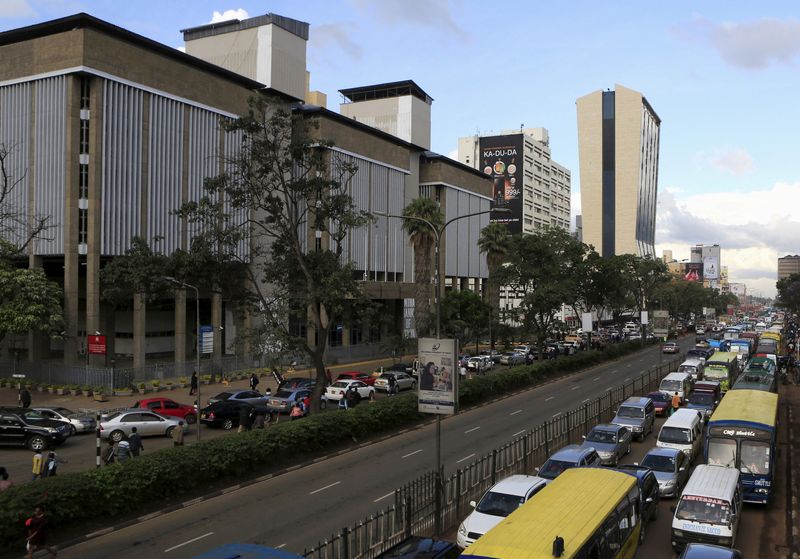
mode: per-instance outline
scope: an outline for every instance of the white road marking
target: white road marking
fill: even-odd
[[[342,482],[338,481],[333,483],[313,491],[308,494],[312,495],[322,491],[340,484]]]
[[[523,410],[520,409],[510,413],[509,415],[512,416],[521,413]]]
[[[411,452],[402,456],[401,458],[404,459],[419,453],[422,452],[422,449],[418,449],[418,450]]]
[[[209,532],[205,534],[192,539],[164,550],[164,553],[166,553],[199,540],[214,534],[214,532]]]
[[[527,430],[522,430],[512,435],[512,438],[518,437],[517,436],[525,433],[526,431]]]
[[[600,378],[601,377],[596,377],[592,380],[594,381],[598,381]]]
[[[580,385],[576,385],[572,387],[571,390],[575,390],[580,388]]]
[[[555,396],[551,396],[547,398],[546,397],[545,401],[549,401],[555,399]]]
[[[473,453],[457,461],[456,463],[460,463],[465,461],[475,456],[475,453]]]
[[[275,547],[275,549],[280,549],[286,546],[288,544],[284,543],[282,544],[281,544]]]
[[[464,434],[468,434],[475,431],[480,429],[482,427],[478,426],[464,432]]]
[[[385,495],[374,500],[373,502],[376,503],[386,498],[395,494],[395,492],[393,491],[389,493],[388,493]]]

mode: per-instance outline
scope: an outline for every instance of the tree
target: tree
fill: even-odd
[[[430,335],[432,322],[431,318],[432,282],[434,264],[432,252],[436,242],[436,234],[432,227],[438,231],[443,226],[444,218],[438,203],[430,198],[418,197],[403,209],[403,216],[417,219],[404,219],[403,228],[408,232],[414,253],[414,262],[415,306],[414,313],[416,334],[418,338]],[[435,278],[437,282],[442,278]],[[429,225],[421,220],[428,221]]]
[[[317,412],[326,381],[324,357],[331,329],[345,316],[360,317],[370,307],[351,264],[343,259],[343,243],[349,232],[368,223],[371,217],[356,207],[348,193],[348,185],[356,169],[338,159],[329,142],[316,136],[316,121],[295,113],[278,101],[261,96],[251,100],[249,113],[245,117],[221,123],[225,133],[239,135],[242,139],[238,152],[224,162],[225,173],[206,179],[202,200],[185,204],[177,214],[199,228],[198,241],[208,248],[217,262],[241,263],[244,285],[251,295],[246,302],[248,310],[258,323],[256,330],[262,334],[262,345],[282,351],[301,351],[307,354],[316,371],[317,382],[312,399],[312,411]],[[250,247],[246,257],[242,258],[241,243]],[[316,335],[307,335],[304,326],[312,328]],[[309,230],[319,233],[310,240]]]
[[[441,320],[444,333],[458,340],[460,347],[465,347],[468,342],[475,342],[476,353],[478,349],[479,338],[487,329],[491,308],[489,304],[483,301],[480,295],[470,290],[449,290],[442,300],[442,315]]]
[[[543,357],[546,339],[551,332],[562,304],[568,304],[575,299],[576,283],[575,279],[577,271],[586,255],[588,247],[575,239],[567,232],[559,228],[548,227],[531,235],[517,235],[512,238],[507,265],[502,267],[498,274],[499,282],[524,294],[516,311],[516,320],[522,324],[525,331],[534,336],[537,341],[540,357]]]
[[[25,172],[15,173],[12,160],[14,149],[6,144],[0,142],[0,239],[5,241],[3,251],[6,255],[24,253],[30,243],[50,227],[50,216],[28,215],[18,201],[28,196],[28,192],[19,192],[18,189],[24,184]]]
[[[151,301],[171,288],[164,282],[163,277],[168,274],[168,257],[154,251],[143,237],[132,237],[131,246],[124,254],[113,259],[101,270],[100,276],[103,287],[102,293],[105,300],[115,306],[119,306],[129,304],[134,295],[142,295],[146,301]]]
[[[500,292],[501,286],[497,277],[499,268],[506,262],[510,246],[510,234],[506,225],[498,222],[492,222],[481,230],[478,242],[479,250],[486,254],[489,275],[488,280],[488,299],[490,314],[489,320],[494,323],[500,315]],[[491,349],[495,348],[496,328],[490,340]]]

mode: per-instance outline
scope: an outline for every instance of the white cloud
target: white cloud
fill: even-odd
[[[710,156],[708,160],[711,165],[718,170],[723,172],[730,173],[736,176],[742,176],[751,173],[755,170],[755,164],[752,158],[748,152],[741,148],[736,148],[724,151],[719,151]]]
[[[457,161],[458,161],[458,150],[457,148],[448,152],[447,156],[451,159]]]
[[[0,18],[23,18],[36,16],[36,13],[27,0],[0,0]]]
[[[381,0],[377,2],[373,0],[351,0],[356,8],[364,12],[368,12],[380,22],[393,25],[404,24],[412,26],[427,27],[453,34],[463,40],[467,40],[469,35],[455,20],[449,0]]]
[[[363,52],[362,47],[353,40],[352,36],[357,29],[355,24],[351,22],[339,22],[334,23],[311,26],[310,30],[309,45],[309,50],[317,52],[324,59],[330,58],[324,55],[331,49],[337,49],[344,53],[353,59],[360,60]]]
[[[225,12],[214,11],[211,19],[208,23],[218,23],[236,19],[241,20],[249,18],[248,12],[242,8],[230,9],[223,11]]]

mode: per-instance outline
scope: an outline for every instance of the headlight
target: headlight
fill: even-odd
[[[46,427],[45,430],[49,433],[54,433],[58,430],[56,428],[50,427]]]
[[[604,451],[598,451],[598,455],[602,458],[610,458],[613,454],[612,452]]]
[[[759,494],[763,494],[765,495],[769,493],[769,490],[765,488],[756,488],[754,491],[754,493]]]
[[[684,535],[682,531],[683,530],[673,530],[673,535],[677,537],[682,538]]]
[[[642,426],[633,426],[632,429],[632,431],[636,432],[640,432],[644,429],[643,428]]]
[[[461,523],[458,530],[459,534],[463,535],[461,536],[466,536],[467,532],[465,525],[465,523]]]
[[[730,546],[732,542],[731,538],[725,537],[727,538],[719,538],[717,542],[715,542],[719,545],[726,546]]]
[[[668,480],[662,483],[666,487],[671,487],[675,485],[677,481],[673,480]]]

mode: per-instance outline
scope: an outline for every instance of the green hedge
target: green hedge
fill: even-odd
[[[45,504],[52,526],[60,527],[145,509],[168,498],[190,492],[195,493],[218,481],[247,474],[258,474],[287,465],[301,457],[302,452],[322,451],[361,438],[390,431],[419,422],[424,417],[418,413],[415,394],[407,394],[361,405],[349,411],[324,413],[298,421],[284,421],[267,429],[223,436],[195,445],[167,449],[145,454],[122,465],[118,464],[91,471],[66,474],[16,486],[0,494],[0,547],[24,549],[24,521],[39,503]],[[541,381],[546,378],[585,367],[641,349],[640,343],[628,343],[609,347],[604,350],[584,352],[573,357],[521,366],[462,382],[459,394],[461,405],[470,405]]]

